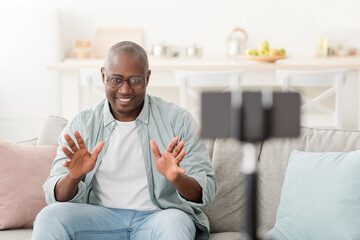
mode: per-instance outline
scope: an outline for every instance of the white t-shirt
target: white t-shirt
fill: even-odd
[[[143,210],[153,210],[158,208],[151,202],[149,192],[147,178],[145,167],[143,154],[136,128],[135,121],[125,122],[116,121],[117,124],[110,137],[108,149],[97,170],[92,181],[93,188],[100,200],[100,205],[112,208]]]

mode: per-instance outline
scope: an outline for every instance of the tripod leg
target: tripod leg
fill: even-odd
[[[245,226],[246,232],[249,238],[249,240],[255,240],[258,238],[256,237],[257,231],[257,201],[256,197],[257,187],[257,175],[258,174],[255,173],[251,174],[246,174],[245,176],[246,190],[246,219]]]
[[[246,200],[245,229],[247,236],[249,240],[257,240],[257,181],[257,176],[256,167],[257,163],[255,147],[253,144],[248,143],[244,145],[244,153],[243,166],[242,170],[244,174],[246,187],[245,186],[246,192]]]

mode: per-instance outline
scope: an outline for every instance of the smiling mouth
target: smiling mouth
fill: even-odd
[[[129,102],[131,99],[132,98],[117,98],[122,102]]]

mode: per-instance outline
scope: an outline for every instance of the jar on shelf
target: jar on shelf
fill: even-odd
[[[77,40],[75,45],[74,52],[74,57],[78,59],[90,58],[91,54],[91,43],[89,41],[85,43],[84,44],[82,40]]]

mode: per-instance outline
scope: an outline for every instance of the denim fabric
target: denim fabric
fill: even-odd
[[[189,240],[195,238],[196,230],[194,223],[189,215],[180,210],[175,209],[144,211],[140,211],[108,208],[97,205],[71,203],[67,202],[65,203],[58,203],[52,204],[43,209],[38,215],[34,224],[34,230],[32,236],[32,240],[53,240],[57,239],[66,240],[93,240],[98,239],[115,240],[151,240],[156,239]]]

